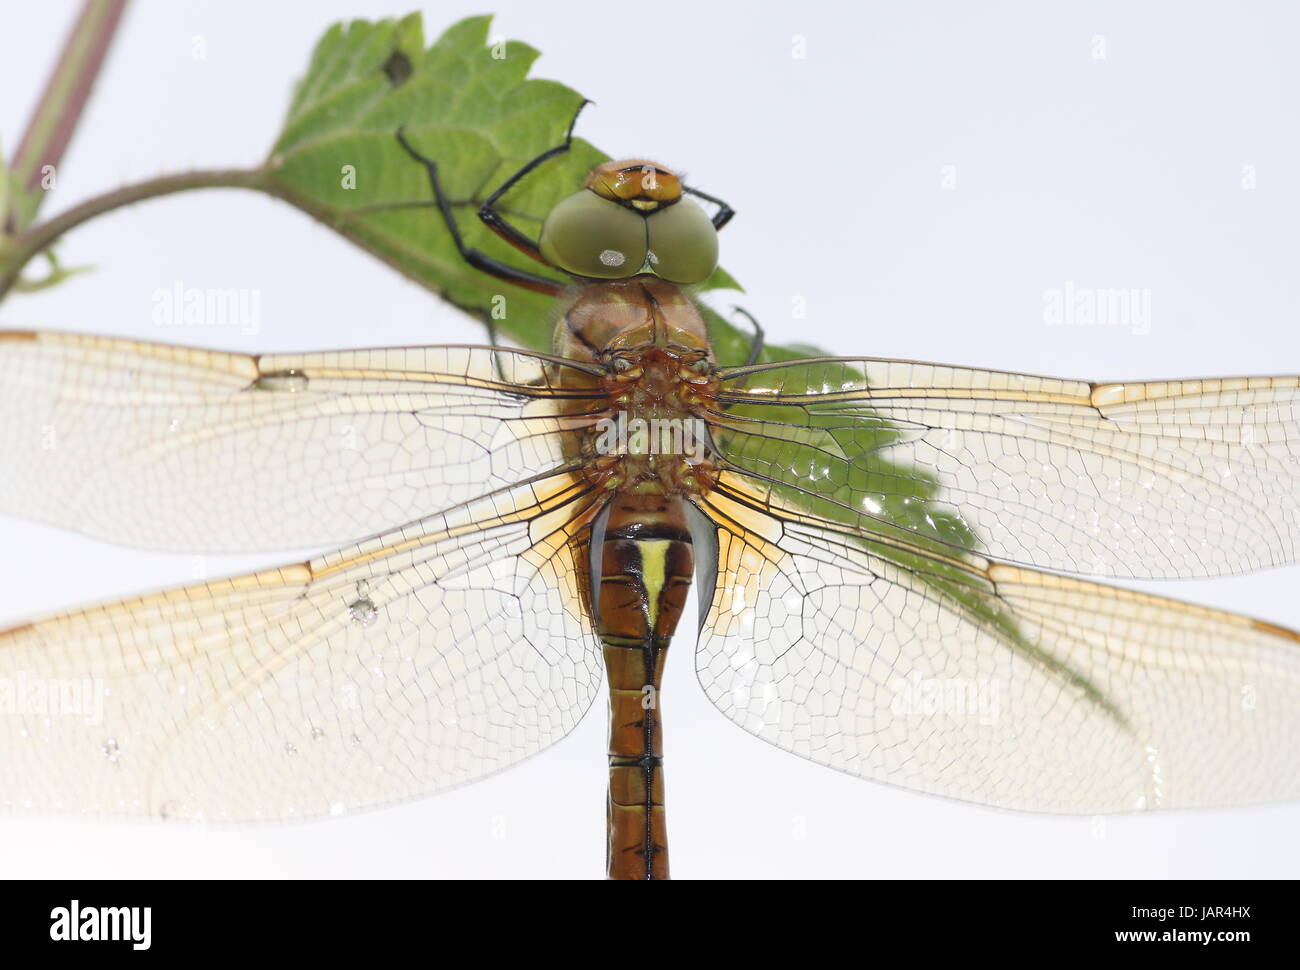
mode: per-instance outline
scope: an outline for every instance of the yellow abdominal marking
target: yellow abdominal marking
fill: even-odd
[[[637,540],[637,546],[641,556],[642,570],[642,583],[646,593],[649,624],[649,628],[652,635],[657,623],[660,596],[666,583],[666,554],[671,540]]]

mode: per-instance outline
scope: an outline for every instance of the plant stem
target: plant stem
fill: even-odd
[[[179,192],[208,188],[240,188],[258,190],[276,196],[281,195],[267,177],[265,170],[259,168],[197,171],[159,177],[119,188],[87,200],[48,221],[36,225],[15,237],[0,244],[0,300],[4,299],[19,278],[23,269],[30,260],[47,249],[68,231],[93,218],[126,205]]]
[[[89,97],[126,5],[126,0],[86,0],[68,37],[15,153],[11,168],[24,195],[21,200],[15,200],[16,210],[6,215],[7,224],[0,229],[9,234],[20,232],[33,221],[45,193],[40,190],[46,167],[59,164]]]

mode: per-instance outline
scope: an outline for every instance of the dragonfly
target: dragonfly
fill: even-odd
[[[139,549],[234,552],[333,547],[333,551],[281,566],[33,619],[0,633],[0,806],[9,811],[243,822],[325,817],[447,790],[514,766],[566,737],[608,687],[607,877],[650,881],[669,877],[660,691],[666,657],[693,586],[699,595],[695,669],[704,692],[729,720],[780,749],[860,778],[969,802],[1031,812],[1094,814],[1281,801],[1300,797],[1300,633],[1255,619],[1093,581],[1222,576],[1296,561],[1300,541],[1300,376],[1103,383],[869,357],[763,360],[760,327],[747,362],[720,363],[692,288],[713,272],[731,207],[644,158],[604,162],[548,213],[535,240],[503,216],[502,196],[572,143],[572,123],[562,142],[528,162],[480,205],[481,221],[564,283],[467,246],[433,160],[398,131],[463,259],[486,275],[554,297],[558,322],[550,355],[490,344],[249,355],[70,333],[0,331],[0,510]]]

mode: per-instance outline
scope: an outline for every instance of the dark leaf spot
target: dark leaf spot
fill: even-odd
[[[413,67],[409,57],[399,50],[394,50],[387,60],[383,64],[382,69],[394,87],[399,86],[409,79],[413,71]]]

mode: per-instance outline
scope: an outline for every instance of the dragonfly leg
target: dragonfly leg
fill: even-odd
[[[490,345],[493,349],[493,359],[498,378],[504,382],[508,380],[496,349],[502,347],[495,322],[490,312],[484,309],[480,309],[488,335]]]
[[[437,206],[460,255],[471,266],[504,281],[550,296],[558,296],[564,291],[565,285],[558,281],[523,270],[497,260],[466,244],[463,239],[451,208],[451,204],[443,190],[438,176],[437,163],[419,153],[406,139],[403,127],[397,130],[397,140],[409,154],[426,168]]]
[[[683,185],[683,191],[713,204],[719,207],[711,219],[715,230],[720,230],[735,216],[735,210],[722,200],[691,187]]]
[[[574,128],[582,109],[591,101],[584,99],[579,105],[572,118],[562,143],[543,152],[525,164],[497,188],[481,205],[478,213],[479,217],[486,225],[514,247],[539,262],[547,263],[542,256],[537,242],[510,223],[495,207],[500,198],[529,173],[546,161],[570,150]]]
[[[494,319],[490,311],[486,307],[465,304],[452,300],[451,302],[465,313],[474,315],[480,318],[488,334],[488,344],[493,350],[493,364],[498,378],[504,382],[519,383],[506,375],[500,356],[496,351],[511,349],[500,342],[499,333]]]
[[[749,366],[757,363],[765,345],[765,332],[757,320],[746,310],[739,306],[733,306],[733,311],[742,315],[749,321],[754,331],[749,356],[744,366]]]

